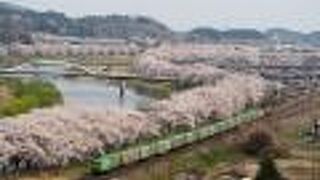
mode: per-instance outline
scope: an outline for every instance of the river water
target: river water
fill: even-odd
[[[27,64],[18,67],[15,69],[19,68],[19,70],[32,70],[39,71],[38,75],[31,75],[19,74],[19,73],[7,75],[5,76],[11,76],[23,78],[39,78],[50,82],[54,84],[62,94],[63,98],[65,104],[74,104],[95,107],[95,106],[110,107],[115,107],[131,109],[135,109],[141,105],[148,102],[152,99],[146,95],[139,93],[132,88],[126,86],[126,81],[119,81],[104,79],[99,79],[92,77],[64,77],[59,75],[66,71],[63,65],[46,65],[38,66],[35,68]],[[124,93],[121,96],[121,87]],[[48,72],[46,73],[40,73],[40,72]]]
[[[123,108],[134,109],[147,102],[152,99],[146,96],[137,93],[132,89],[128,87],[124,88],[124,93],[122,97],[120,91],[123,82],[98,79],[87,77],[73,78],[69,78],[59,77],[57,78],[46,78],[56,86],[63,95],[64,103],[69,104],[75,104],[95,106],[110,107],[116,107]]]

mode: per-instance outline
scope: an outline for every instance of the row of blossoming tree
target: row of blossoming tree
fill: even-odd
[[[167,133],[167,127],[173,129],[180,126],[184,126],[191,128],[211,120],[227,118],[249,106],[257,105],[265,96],[267,89],[267,82],[257,76],[236,73],[234,74],[227,74],[222,78],[216,81],[214,85],[203,86],[172,94],[170,98],[151,103],[149,107],[143,110],[105,109],[98,109],[86,108],[82,106],[62,106],[49,109],[41,109],[35,110],[28,114],[4,119],[0,120],[0,167],[8,170],[49,167],[54,166],[62,166],[74,161],[84,161],[96,154],[103,151],[119,147],[129,143],[134,143],[141,139],[148,137],[161,137]]]

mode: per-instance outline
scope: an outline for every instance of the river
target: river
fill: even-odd
[[[22,70],[30,70],[39,71],[39,74],[35,75],[35,74],[30,75],[15,73],[3,76],[17,77],[22,78],[39,78],[44,80],[49,81],[55,85],[61,93],[65,104],[72,104],[85,105],[105,107],[117,107],[122,108],[135,109],[139,106],[145,103],[150,101],[152,98],[145,94],[139,93],[132,88],[126,85],[128,81],[120,81],[104,79],[99,79],[92,77],[64,77],[59,75],[66,71],[67,71],[63,65],[58,64],[52,65],[39,65],[35,68],[29,64],[25,64],[10,69]],[[123,95],[121,95],[121,87],[123,91]],[[40,73],[45,72],[47,73]]]
[[[56,78],[46,78],[56,86],[63,95],[64,103],[69,104],[69,103],[74,104],[109,107],[114,107],[134,109],[143,103],[147,102],[151,99],[145,95],[138,94],[138,93],[129,87],[125,87],[123,97],[120,92],[122,82],[116,81],[97,79],[89,77],[69,78],[60,77]]]

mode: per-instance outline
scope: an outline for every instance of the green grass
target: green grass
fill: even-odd
[[[210,153],[199,153],[198,158],[200,162],[201,163],[205,166],[203,167],[213,167],[219,163],[222,162],[230,162],[236,160],[234,159],[238,159],[243,156],[243,155],[238,152],[235,150],[233,148],[221,145],[222,146],[217,146],[213,148],[208,152]]]
[[[28,80],[23,80],[12,78],[6,79],[0,79],[0,85],[7,87],[10,91],[12,98],[3,103],[0,107],[0,117],[11,116],[17,115],[23,113],[25,113],[34,108],[40,108],[54,105],[62,102],[62,97],[60,93],[51,83],[40,80],[34,80],[36,79]]]
[[[220,163],[226,163],[235,161],[240,159],[244,157],[244,155],[243,154],[232,147],[231,147],[221,144],[214,146],[204,150],[194,150],[189,153],[185,154],[177,155],[172,159],[172,163],[171,167],[174,174],[175,173],[182,171],[189,170],[197,170],[201,172],[207,172],[211,170],[213,168]]]
[[[147,82],[140,80],[130,80],[132,81],[128,81],[128,86],[131,87],[137,91],[137,93],[146,94],[152,97],[159,99],[169,97],[170,95],[174,90],[174,89],[171,83],[169,82],[157,82],[151,83],[153,82]]]
[[[173,90],[173,89],[170,82],[155,83],[145,82],[144,82],[140,80],[133,80],[128,82],[128,86],[132,87],[133,88],[139,93],[143,94],[147,94],[151,96],[152,97],[160,99],[163,98],[169,97]]]

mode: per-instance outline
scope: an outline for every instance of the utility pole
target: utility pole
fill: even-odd
[[[315,119],[313,120],[313,124],[312,131],[313,137],[316,141],[320,136],[320,124],[317,119]]]

